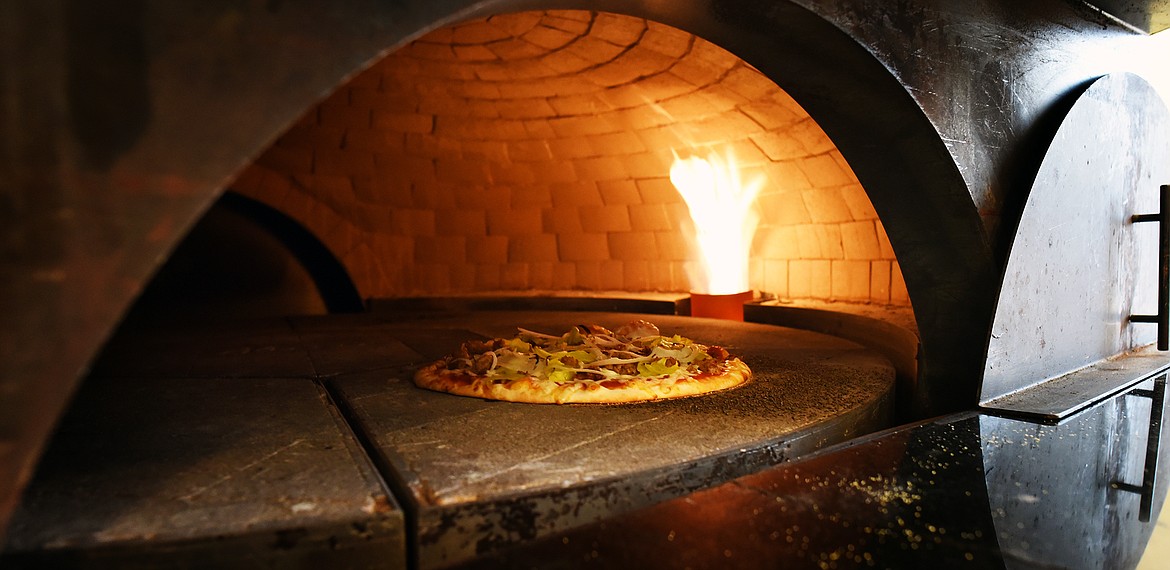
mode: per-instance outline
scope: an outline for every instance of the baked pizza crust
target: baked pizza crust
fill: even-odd
[[[514,402],[544,404],[603,403],[626,403],[695,396],[733,388],[746,383],[752,377],[749,367],[737,358],[730,358],[721,367],[721,371],[673,380],[669,378],[639,377],[605,381],[577,380],[559,383],[544,379],[529,377],[507,380],[480,377],[462,370],[448,370],[444,360],[437,361],[418,370],[414,378],[415,384],[422,388],[465,396]]]

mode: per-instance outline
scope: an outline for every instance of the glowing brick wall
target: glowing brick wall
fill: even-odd
[[[797,103],[755,69],[719,47],[678,29],[631,17],[576,11],[553,11],[498,16],[437,30],[389,55],[341,87],[307,114],[241,175],[232,188],[278,208],[304,223],[342,259],[365,298],[507,290],[687,291],[686,206],[667,178],[674,151],[733,150],[746,176],[764,175],[768,182],[758,201],[762,222],[753,247],[752,288],[784,298],[909,305],[906,290],[886,235],[861,185],[831,141]]]

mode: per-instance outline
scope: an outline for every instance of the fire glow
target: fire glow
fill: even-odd
[[[675,152],[675,159],[670,171],[670,180],[685,200],[694,226],[694,246],[699,260],[687,268],[692,292],[709,295],[729,295],[749,291],[749,263],[750,249],[760,216],[752,206],[764,183],[764,179],[761,175],[743,182],[732,152],[728,151],[724,156],[712,151],[707,157],[693,156],[682,158]]]

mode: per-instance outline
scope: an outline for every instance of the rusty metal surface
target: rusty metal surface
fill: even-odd
[[[16,514],[0,564],[6,568],[41,567],[115,568],[136,567],[198,568],[302,567],[306,564],[360,568],[392,568],[406,565],[404,517],[319,387],[309,378],[142,376],[89,379],[58,432]]]
[[[409,381],[417,364],[375,371],[333,376],[330,381],[352,411],[351,416],[405,485],[416,519],[421,568],[439,567],[705,487],[888,425],[892,417],[894,369],[880,354],[835,337],[774,326],[687,317],[652,316],[663,331],[721,345],[742,356],[754,371],[754,381],[743,387],[702,397],[624,405],[566,406],[493,402],[421,390]],[[486,312],[372,327],[397,334],[427,362],[454,351],[466,339],[514,335],[517,326],[545,332],[561,331],[578,322],[596,322],[613,328],[642,315],[546,312]]]
[[[1156,314],[1159,284],[1157,224],[1133,224],[1132,216],[1159,211],[1159,186],[1170,181],[1170,112],[1150,85],[1134,75],[1118,74],[1100,78],[1077,100],[1061,125],[1037,176],[1012,246],[989,342],[980,400],[984,403],[1064,375],[1156,341],[1157,327],[1128,320],[1131,314]],[[1103,394],[1111,391],[1109,384],[1102,384]]]

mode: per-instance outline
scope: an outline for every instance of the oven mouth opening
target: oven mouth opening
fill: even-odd
[[[885,308],[899,324],[913,321],[908,293],[889,239],[864,189],[835,145],[795,100],[748,63],[712,43],[675,28],[634,17],[579,11],[544,11],[499,15],[435,30],[372,64],[307,112],[230,185],[229,197],[240,196],[277,211],[317,238],[344,269],[358,295],[369,305],[397,298],[503,295],[735,293],[754,290],[755,300],[873,314]],[[734,175],[761,185],[749,209],[755,230],[748,232],[746,284],[715,292],[697,282],[694,220],[670,173],[681,157],[734,156]],[[231,252],[231,244],[187,266],[210,266],[211,257]],[[288,269],[289,281],[305,280]]]
[[[682,30],[634,17],[582,11],[544,11],[494,16],[435,30],[374,63],[309,110],[238,176],[209,218],[247,203],[271,211],[316,240],[282,241],[285,250],[251,248],[274,261],[223,264],[263,238],[232,238],[265,230],[260,220],[236,219],[231,234],[194,229],[189,240],[209,245],[189,256],[182,246],[170,264],[187,270],[180,274],[165,266],[135,312],[175,319],[179,311],[200,318],[230,319],[242,315],[322,314],[340,303],[353,311],[356,295],[369,311],[399,311],[407,307],[451,308],[620,306],[653,313],[686,314],[705,305],[693,213],[716,208],[728,195],[691,208],[678,185],[702,176],[693,171],[671,180],[672,169],[690,159],[727,159],[729,178],[753,188],[744,282],[728,291],[750,299],[748,314],[775,324],[793,324],[872,345],[875,335],[839,325],[846,318],[917,333],[901,269],[877,212],[839,150],[806,111],[771,79],[728,51]],[[913,386],[918,368],[913,349],[892,352],[905,391]],[[220,308],[203,283],[220,268]],[[309,256],[326,260],[329,274],[299,261]],[[733,301],[721,314],[738,318],[742,308]],[[242,285],[270,283],[267,294]]]
[[[687,32],[641,18],[585,11],[544,11],[493,16],[436,30],[374,62],[308,111],[238,176],[146,290],[127,322],[146,316],[159,323],[367,311],[379,314],[527,309],[609,311],[715,317],[791,326],[842,337],[881,351],[896,366],[901,401],[917,382],[919,350],[914,316],[893,248],[864,189],[835,145],[805,110],[774,82],[736,55]],[[696,217],[736,196],[728,183],[751,188],[744,280],[722,299],[697,284]],[[689,189],[691,194],[722,190],[723,197],[688,205],[687,184],[723,166],[724,179]],[[701,159],[706,170],[676,171],[680,164]],[[743,218],[725,225],[736,229],[748,224]]]
[[[616,432],[739,414],[740,432],[723,435],[714,451],[695,443],[692,456],[646,453],[631,482],[605,470],[623,462],[601,451],[583,460],[592,470],[565,484],[566,493],[626,493],[634,506],[689,492],[817,448],[893,425],[895,386],[915,381],[917,344],[908,294],[884,228],[859,181],[828,137],[791,97],[751,65],[697,36],[638,18],[593,12],[549,11],[496,16],[437,30],[378,61],[315,106],[244,170],[187,240],[161,270],[95,369],[102,388],[128,390],[127,377],[176,374],[156,342],[178,351],[185,373],[233,396],[251,375],[263,377],[264,390],[281,390],[270,380],[287,374],[299,395],[330,404],[322,425],[337,419],[344,438],[363,433],[354,454],[375,466],[365,482],[382,478],[392,497],[372,498],[373,512],[404,512],[414,538],[450,545],[463,539],[427,522],[484,508],[530,509],[526,488],[551,488],[550,472],[501,464],[498,472],[443,471],[433,454],[409,455],[428,444],[420,438],[399,449],[378,437],[387,418],[412,417],[401,393],[379,394],[388,385],[407,390],[402,373],[448,338],[499,330],[499,319],[551,320],[571,309],[659,315],[666,322],[743,344],[759,364],[758,397],[671,404],[662,417],[638,417],[653,405],[625,410]],[[670,176],[672,160],[685,155],[733,153],[744,176],[762,181],[752,209],[759,221],[748,254],[748,283],[710,314],[711,296],[693,286],[688,207]],[[840,386],[859,389],[859,400],[820,408],[792,427],[778,410],[811,399],[833,402]],[[784,401],[768,390],[779,361],[805,363],[806,397],[787,386]],[[276,212],[313,240],[290,240],[240,208],[241,203]],[[590,423],[577,417],[563,436],[565,450],[588,448]],[[409,456],[437,486],[418,488],[397,458]],[[132,325],[145,322],[193,325],[158,335]],[[441,410],[432,419],[458,431],[466,422]],[[89,391],[79,400],[82,406],[115,406]],[[191,277],[216,266],[220,287]],[[409,555],[439,565],[448,553],[416,552]],[[534,411],[518,421],[536,431],[540,412]],[[437,408],[483,405],[426,401]],[[500,487],[461,484],[501,479]],[[259,394],[240,394],[241,402],[263,400]],[[841,362],[813,362],[828,352]],[[353,312],[355,291],[365,311]],[[798,431],[818,437],[783,439]],[[177,385],[177,377],[167,377],[158,386]],[[372,413],[374,400],[391,407]]]

